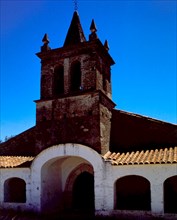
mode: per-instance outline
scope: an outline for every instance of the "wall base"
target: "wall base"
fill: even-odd
[[[122,210],[111,210],[109,211],[95,211],[95,216],[99,219],[112,219],[116,220],[117,219],[125,220],[150,220],[155,219],[172,220],[176,220],[177,218],[177,214],[159,214],[153,213],[150,211],[146,211]]]

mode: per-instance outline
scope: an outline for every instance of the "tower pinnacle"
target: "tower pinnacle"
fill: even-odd
[[[51,49],[48,45],[49,43],[49,39],[47,34],[45,34],[42,40],[43,44],[44,43],[42,47],[41,48],[42,53],[43,51],[47,51]]]
[[[109,47],[108,42],[109,41],[105,40],[104,46],[107,51],[109,50]]]
[[[93,18],[91,24],[90,28],[91,34],[89,35],[89,39],[90,41],[94,40],[98,38],[96,33],[97,31],[97,29],[94,21]]]
[[[92,33],[95,32],[97,32],[97,29],[93,18],[91,24],[90,29]]]
[[[42,40],[42,41],[44,44],[48,44],[49,43],[49,39],[47,34],[45,34]]]

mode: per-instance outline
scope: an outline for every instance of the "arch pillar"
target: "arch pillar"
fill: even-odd
[[[97,212],[104,210],[113,210],[114,208],[114,190],[112,176],[112,165],[109,163],[103,163],[102,166],[100,166],[99,170],[100,171],[95,173],[95,211],[99,211]]]
[[[164,207],[163,192],[163,182],[162,182],[158,184],[153,184],[152,182],[151,189],[151,210],[153,213],[157,213],[162,214],[164,213]]]
[[[104,208],[104,193],[103,178],[101,170],[100,172],[95,173],[94,179],[95,183],[94,182],[95,196],[95,210],[103,210]]]

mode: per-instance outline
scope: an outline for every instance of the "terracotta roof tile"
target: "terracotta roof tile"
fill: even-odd
[[[25,163],[25,162],[29,162],[33,160],[34,158],[35,157],[19,156],[0,156],[0,166],[1,168],[16,167],[21,165]]]
[[[141,164],[150,164],[177,163],[177,147],[172,148],[171,146],[171,148],[159,149],[142,151],[138,151],[134,152],[135,151],[124,153],[117,153],[113,152],[112,154],[109,150],[103,157],[105,161],[110,161],[112,165],[122,165]]]
[[[156,164],[177,163],[177,147],[171,148],[173,147],[170,148],[160,149],[142,151],[138,151],[134,152],[135,151],[124,153],[117,153],[108,151],[105,155],[102,156],[105,161],[110,161],[112,165],[117,165],[146,164]],[[13,167],[17,167],[27,162],[33,161],[34,157],[24,156],[0,156],[0,167],[3,168]]]

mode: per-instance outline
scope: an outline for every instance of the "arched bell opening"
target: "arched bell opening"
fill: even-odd
[[[58,96],[64,94],[64,67],[62,66],[57,66],[57,68],[56,66],[54,70],[53,85],[53,94],[54,96]]]
[[[76,92],[81,90],[81,65],[79,61],[72,63],[71,68],[71,92]]]

